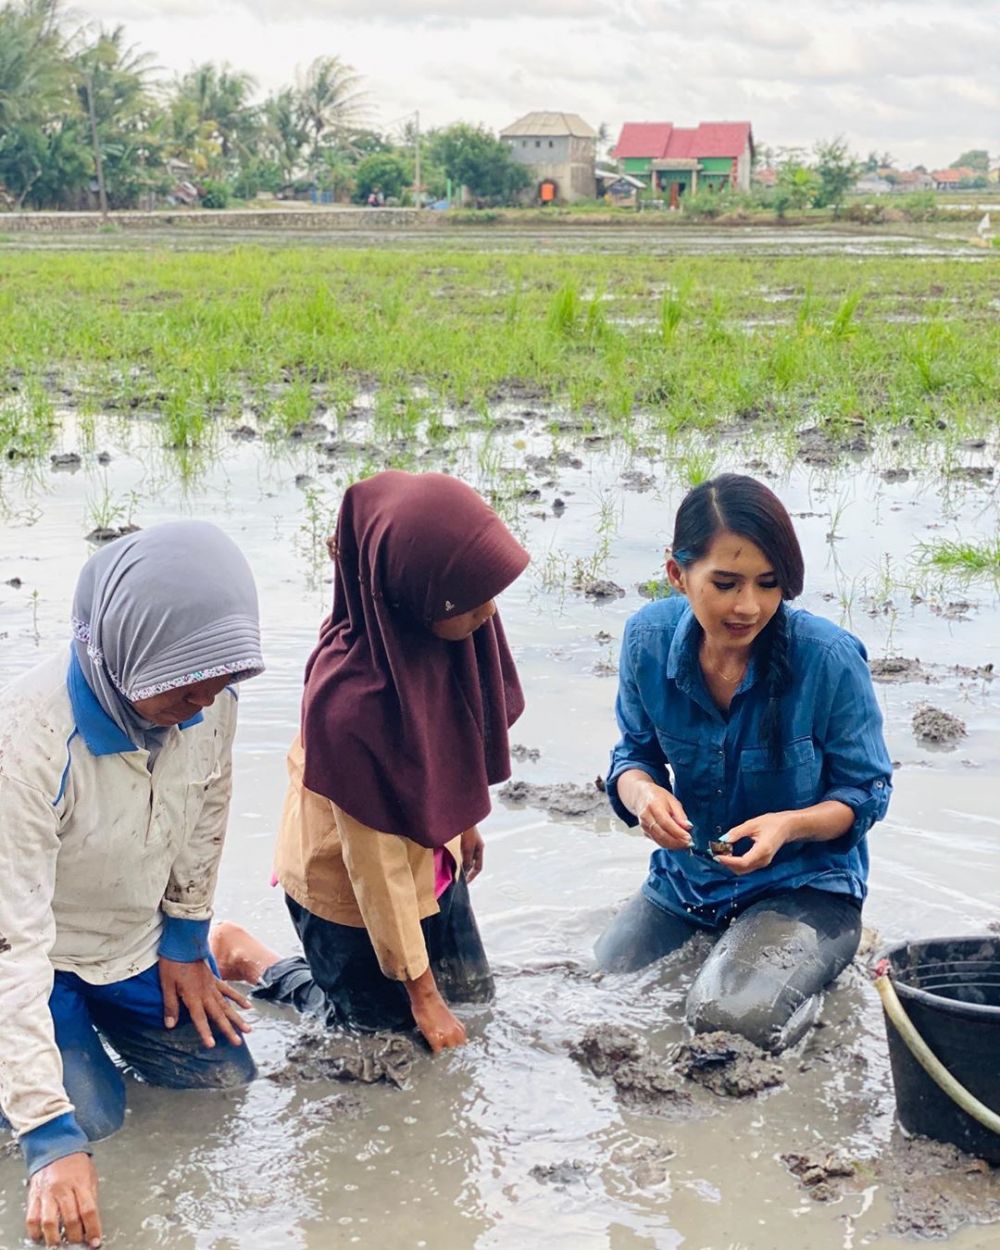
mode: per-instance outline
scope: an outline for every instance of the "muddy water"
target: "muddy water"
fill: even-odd
[[[966,1221],[1000,1217],[997,1179],[906,1159],[897,1128],[878,1002],[861,967],[849,970],[827,997],[821,1025],[783,1065],[784,1083],[754,1099],[728,1100],[694,1088],[689,1113],[664,1117],[619,1101],[613,1083],[589,1074],[568,1056],[589,1026],[608,1021],[631,1029],[654,1056],[686,1037],[680,1016],[697,950],[631,976],[594,978],[588,957],[595,938],[642,878],[649,848],[601,810],[577,816],[551,815],[532,800],[512,806],[498,800],[487,826],[487,869],[473,888],[481,927],[497,973],[497,1004],[465,1013],[471,1045],[434,1061],[420,1054],[406,1090],[272,1079],[300,1031],[290,1014],[262,1008],[252,1038],[263,1076],[250,1090],[227,1097],[171,1093],[131,1084],[125,1131],[98,1148],[109,1245],[137,1250],[324,1250],[328,1247],[603,1250],[769,1250],[791,1244],[810,1250],[899,1245],[894,1229],[944,1230],[955,1250],[995,1247],[998,1230]],[[873,833],[873,883],[866,919],[882,940],[983,930],[996,916],[1000,717],[989,665],[1000,665],[996,585],[927,578],[913,562],[920,541],[993,536],[998,524],[995,484],[946,476],[949,465],[989,466],[998,449],[887,447],[839,466],[806,466],[764,437],[686,444],[647,458],[567,432],[558,444],[582,465],[520,475],[528,454],[550,456],[553,441],[530,420],[489,445],[456,431],[451,467],[485,490],[540,492],[509,507],[535,562],[501,604],[528,693],[528,709],[513,738],[528,749],[514,776],[539,786],[588,785],[605,767],[613,733],[614,664],[624,619],[643,602],[635,587],[658,574],[672,516],[692,463],[768,473],[796,516],[809,567],[804,606],[850,625],[886,665],[879,685],[897,777],[891,817]],[[99,511],[143,525],[180,514],[214,518],[239,540],[260,581],[269,672],[243,688],[233,815],[216,910],[248,924],[282,951],[292,944],[280,897],[267,887],[273,832],[283,792],[283,752],[296,726],[301,669],[329,592],[321,541],[352,466],[303,443],[273,447],[221,438],[185,485],[154,424],[98,425],[89,448],[68,419],[62,449],[84,452],[79,472],[6,468],[1,480],[0,645],[5,677],[65,644],[69,593]],[[826,1203],[814,1202],[779,1156],[835,1152],[859,1169]],[[19,1245],[23,1192],[20,1160],[0,1157],[0,1248]],[[967,732],[949,749],[919,743],[911,722],[922,703],[960,716]],[[625,593],[596,601],[572,588],[574,573],[616,583]],[[950,1197],[943,1214],[925,1193],[903,1192],[898,1173],[931,1174],[930,1190]],[[886,483],[881,473],[902,467],[910,476]],[[361,425],[339,436],[364,443]],[[893,1178],[879,1163],[902,1159]],[[418,460],[436,468],[445,452]]]

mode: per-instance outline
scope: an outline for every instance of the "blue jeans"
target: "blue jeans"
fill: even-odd
[[[104,985],[92,985],[71,972],[56,971],[49,1006],[64,1067],[63,1083],[79,1126],[91,1141],[109,1136],[123,1125],[126,1096],[122,1073],[102,1043],[102,1038],[129,1068],[149,1084],[172,1088],[228,1089],[244,1085],[256,1076],[255,1064],[246,1045],[235,1046],[217,1034],[215,1048],[205,1048],[182,1004],[178,1024],[169,1031],[163,1026],[164,1008],[157,964],[132,978]],[[1,1115],[0,1125],[9,1127]]]

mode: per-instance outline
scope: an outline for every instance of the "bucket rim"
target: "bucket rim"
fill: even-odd
[[[1000,1006],[964,1002],[908,985],[897,978],[896,971],[891,965],[892,956],[900,951],[917,946],[924,946],[934,943],[956,943],[995,942],[1000,941],[995,933],[981,934],[966,934],[955,936],[937,936],[919,940],[901,941],[883,949],[880,957],[890,962],[888,973],[900,999],[918,1003],[928,1008],[969,1019],[996,1024],[1000,1019]]]

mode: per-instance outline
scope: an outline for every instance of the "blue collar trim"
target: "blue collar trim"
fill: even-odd
[[[70,663],[67,678],[67,689],[76,725],[92,755],[101,756],[137,751],[137,747],[103,709],[86,680],[74,649],[71,645]],[[203,722],[203,713],[198,712],[195,716],[177,726],[181,731]]]

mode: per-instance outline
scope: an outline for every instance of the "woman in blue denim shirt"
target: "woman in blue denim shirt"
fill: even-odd
[[[822,989],[854,958],[859,942],[868,868],[867,831],[887,811],[892,773],[864,648],[859,640],[829,621],[785,605],[803,590],[804,561],[788,512],[769,488],[749,477],[727,473],[691,490],[679,509],[667,575],[678,595],[649,605],[628,620],[623,641],[616,712],[622,736],[613,752],[606,788],[615,811],[656,843],[647,880],[598,942],[597,959],[607,971],[635,970],[677,949],[698,931],[722,934],[688,993],[687,1018],[696,1030],[732,1029],[765,1048],[778,1050],[799,1038],[817,1014]]]

